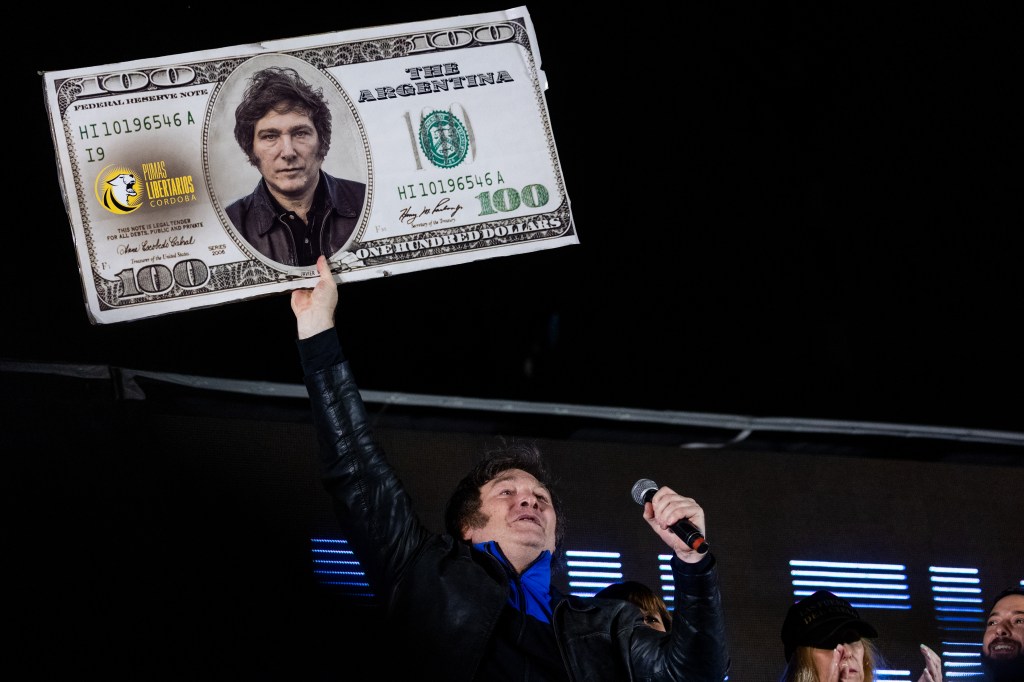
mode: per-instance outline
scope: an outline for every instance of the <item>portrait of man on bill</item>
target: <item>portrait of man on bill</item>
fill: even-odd
[[[332,136],[332,112],[322,88],[313,86],[294,68],[287,66],[268,66],[255,72],[249,77],[241,100],[235,109],[234,138],[252,166],[259,170],[260,178],[251,192],[235,200],[226,207],[226,213],[242,238],[257,251],[273,261],[290,266],[314,266],[320,254],[330,258],[351,240],[358,225],[366,194],[365,182],[328,174],[322,166],[331,148]]]

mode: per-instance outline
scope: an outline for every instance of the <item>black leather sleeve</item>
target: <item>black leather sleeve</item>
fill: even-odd
[[[382,595],[387,596],[400,579],[402,571],[428,535],[413,511],[410,498],[374,438],[365,407],[347,361],[307,375],[306,379],[319,446],[319,462],[323,486],[331,496],[339,523],[374,587]]]

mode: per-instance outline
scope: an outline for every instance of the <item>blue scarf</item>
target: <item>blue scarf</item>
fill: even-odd
[[[510,577],[509,605],[544,623],[549,623],[552,615],[550,590],[551,572],[551,553],[547,550],[542,551],[538,557],[522,574],[517,576],[514,569],[502,553],[496,542],[491,541],[472,545],[478,550],[494,556],[502,563]]]

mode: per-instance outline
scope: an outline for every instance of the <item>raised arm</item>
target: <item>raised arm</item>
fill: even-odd
[[[319,444],[319,461],[323,486],[333,500],[335,513],[342,529],[376,590],[382,595],[390,595],[392,586],[401,581],[399,573],[427,536],[427,532],[418,522],[408,496],[375,440],[368,415],[348,362],[344,358],[336,334],[333,330],[338,291],[326,259],[322,255],[317,262],[319,278],[314,287],[292,291],[291,306],[296,318],[300,350],[313,421]]]
[[[671,679],[687,681],[720,682],[725,679],[729,666],[729,657],[716,560],[711,552],[701,554],[691,548],[669,528],[678,521],[685,519],[706,535],[704,511],[695,500],[677,493],[667,486],[662,486],[644,506],[643,517],[654,531],[675,552],[671,563],[675,588],[675,600],[668,668],[672,673]]]

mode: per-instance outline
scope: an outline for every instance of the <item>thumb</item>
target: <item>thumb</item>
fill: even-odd
[[[320,255],[318,258],[316,263],[317,269],[321,279],[331,278],[331,271],[326,256]]]

